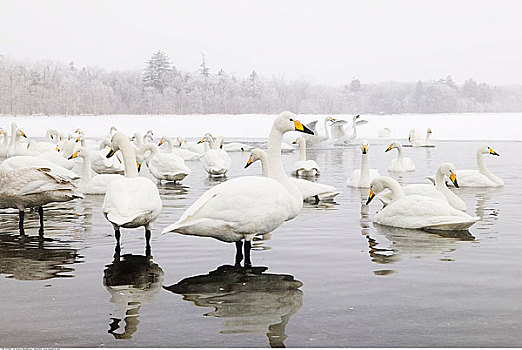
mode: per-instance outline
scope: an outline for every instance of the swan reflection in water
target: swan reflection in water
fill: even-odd
[[[183,299],[193,302],[197,306],[214,308],[214,310],[203,315],[208,316],[225,318],[224,329],[219,333],[226,334],[249,333],[266,333],[271,347],[284,347],[284,342],[287,337],[285,329],[290,317],[299,310],[302,305],[302,291],[299,289],[303,284],[290,275],[264,273],[269,268],[260,266],[250,267],[223,265],[205,275],[189,277],[173,285],[163,288],[174,293],[183,295]]]
[[[76,249],[71,248],[71,243],[55,239],[45,238],[41,236],[37,236],[19,235],[18,232],[14,234],[0,233],[0,274],[7,274],[9,278],[13,278],[19,280],[44,280],[54,278],[66,278],[75,277],[72,273],[75,269],[67,265],[82,262],[82,256],[78,254]]]
[[[164,272],[157,264],[153,262],[150,252],[150,248],[146,248],[146,255],[141,255],[125,254],[120,257],[120,246],[116,245],[113,263],[106,266],[104,273],[103,284],[111,295],[110,301],[116,305],[118,309],[124,316],[124,326],[119,325],[122,319],[113,317],[109,326],[108,333],[112,334],[116,339],[130,339],[137,329],[139,322],[138,318],[140,309],[142,304],[152,303],[162,284]]]

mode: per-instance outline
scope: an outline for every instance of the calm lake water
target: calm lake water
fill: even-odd
[[[360,166],[360,146],[326,148],[308,151],[308,157],[316,160],[322,170],[318,182],[335,186],[342,191],[333,204],[306,205],[297,218],[284,224],[262,240],[254,242],[251,269],[234,267],[235,246],[212,239],[160,233],[165,226],[173,222],[206,190],[219,182],[208,178],[199,162],[186,162],[194,172],[180,184],[159,185],[164,208],[152,231],[151,256],[145,256],[144,229],[122,230],[121,254],[117,257],[112,227],[100,212],[104,196],[89,196],[84,200],[46,206],[45,240],[39,240],[37,212],[26,213],[26,237],[17,234],[18,217],[15,211],[2,211],[0,218],[0,345],[6,347],[272,347],[522,347],[522,235],[521,231],[522,163],[518,155],[522,142],[488,142],[501,157],[485,157],[490,170],[505,180],[505,187],[500,189],[456,189],[467,205],[468,213],[482,218],[467,232],[441,234],[373,226],[371,220],[381,204],[376,200],[371,203],[368,214],[361,213],[361,202],[366,200],[369,191],[346,188],[346,181],[352,170]],[[436,149],[410,148],[404,150],[416,163],[417,170],[400,178],[403,184],[425,182],[424,176],[433,174],[440,163],[451,160],[460,169],[475,168],[475,150],[480,142],[436,142]],[[396,151],[384,153],[389,141],[375,140],[370,145],[370,165],[384,174]],[[243,170],[249,153],[230,153],[232,164],[229,177],[260,174],[260,163]],[[282,157],[287,169],[298,157],[298,151]]]

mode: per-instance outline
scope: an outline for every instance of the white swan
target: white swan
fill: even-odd
[[[405,195],[411,195],[415,194],[434,198],[446,201],[453,207],[462,211],[467,211],[466,203],[460,198],[446,186],[445,179],[446,175],[451,181],[455,187],[459,187],[457,180],[457,171],[455,165],[451,163],[443,163],[438,167],[434,182],[435,186],[428,184],[412,184],[402,187]],[[392,200],[391,193],[386,194],[378,197],[386,206]]]
[[[237,152],[250,151],[253,147],[249,145],[243,143],[235,142],[229,142],[231,143],[227,143],[223,144],[222,148],[226,151],[229,152]]]
[[[197,153],[204,154],[206,150],[204,144],[196,143],[198,142],[188,141],[184,138],[179,137],[177,138],[179,145],[180,148],[189,150],[189,151]]]
[[[476,159],[478,170],[457,170],[457,175],[459,179],[459,187],[500,187],[504,185],[504,181],[497,176],[491,173],[485,164],[484,155],[487,154],[499,156],[495,151],[486,145],[480,145],[476,152]]]
[[[381,138],[390,138],[391,134],[391,129],[387,127],[384,127],[378,131],[378,137]]]
[[[185,161],[191,161],[200,159],[203,155],[203,154],[190,151],[191,150],[180,148],[174,148],[173,145],[171,138],[164,136],[160,139],[158,146],[160,146],[165,143],[167,143],[167,150],[164,152],[172,153],[180,157]]]
[[[334,119],[331,125],[331,137],[333,138],[334,144],[338,145],[342,145],[352,143],[357,137],[357,125],[362,125],[368,123],[366,120],[359,120],[360,115],[356,115],[352,117],[352,124],[348,127],[344,127],[348,122],[345,120],[338,120]],[[350,128],[352,130],[346,130]]]
[[[0,157],[2,158],[6,158],[8,149],[9,149],[9,138],[8,134],[6,130],[2,128],[0,128],[0,136],[4,137],[3,138],[2,144],[0,147]]]
[[[307,134],[303,134],[303,136],[302,136],[306,141],[308,146],[311,146],[316,145],[320,143],[329,139],[330,138],[330,134],[329,130],[330,128],[328,124],[329,122],[333,122],[334,120],[333,118],[328,116],[324,118],[324,133],[322,134],[316,131],[316,127],[317,121],[314,121],[306,125],[308,128],[314,132],[314,135]]]
[[[0,174],[3,174],[13,170],[31,167],[36,168],[49,168],[53,173],[63,177],[73,179],[73,180],[80,179],[80,176],[72,171],[46,159],[38,157],[32,156],[14,156],[3,161],[0,165]]]
[[[63,202],[85,197],[77,191],[77,186],[73,183],[73,179],[55,173],[52,169],[43,167],[26,167],[24,168],[14,169],[0,174],[0,208],[14,208],[19,210],[19,230],[21,235],[25,234],[24,227],[24,214],[25,208],[37,207],[40,218],[40,223],[39,234],[43,235],[44,226],[43,223],[43,205],[53,202]]]
[[[27,152],[32,155],[35,155],[40,153],[49,152],[55,151],[56,145],[56,140],[52,138],[56,136],[56,131],[52,129],[48,129],[46,132],[46,138],[45,136],[46,141],[37,142],[33,141],[30,141],[27,148]]]
[[[368,157],[369,145],[368,141],[364,140],[361,145],[362,157],[361,164],[361,168],[353,171],[349,178],[347,182],[347,186],[351,187],[364,188],[370,188],[370,181],[374,178],[380,175],[378,170],[372,169],[369,168],[369,163]]]
[[[15,156],[24,155],[27,153],[27,144],[21,144],[20,139],[21,136],[27,138],[24,132],[20,129],[18,127],[16,123],[12,121],[11,128],[11,134],[8,149],[6,153],[6,157],[11,157]]]
[[[93,194],[93,195],[106,193],[108,184],[113,181],[122,177],[122,175],[114,174],[102,174],[92,177],[91,152],[85,147],[80,147],[70,158],[72,159],[78,157],[83,158],[82,173],[82,177],[78,184],[80,191],[84,194]]]
[[[225,176],[229,169],[231,165],[231,160],[226,151],[221,148],[219,148],[220,144],[220,140],[214,140],[211,135],[206,135],[198,142],[208,144],[210,145],[200,160],[206,172],[211,176]]]
[[[139,165],[144,161],[145,161],[150,172],[160,183],[162,180],[171,181],[180,181],[190,174],[191,170],[185,164],[183,159],[175,154],[164,152],[160,152],[157,145],[150,143],[145,143],[138,151],[136,157]]]
[[[392,201],[375,215],[373,222],[381,225],[411,229],[434,230],[451,230],[453,231],[466,230],[478,220],[478,217],[472,217],[465,213],[452,207],[445,201],[424,196],[418,195],[405,195],[403,190],[397,181],[389,177],[377,177],[370,182],[370,193],[366,204],[368,205],[375,196],[376,193],[380,193],[386,188],[390,189],[392,196]]]
[[[109,183],[104,199],[102,207],[102,211],[109,222],[111,222],[115,231],[115,235],[118,245],[120,240],[120,227],[128,228],[145,227],[146,246],[149,246],[151,232],[150,231],[152,222],[157,219],[161,211],[162,203],[157,187],[150,179],[138,176],[138,171],[134,147],[127,137],[122,133],[118,132],[113,135],[111,145],[111,149],[107,157],[112,156],[118,150],[122,152],[125,167],[124,176]]]
[[[270,177],[256,177],[250,176],[235,178],[219,184],[208,190],[186,210],[184,214],[173,224],[166,227],[162,233],[175,232],[187,235],[210,237],[226,242],[235,242],[238,249],[242,245],[241,240],[245,240],[245,252],[247,257],[251,246],[250,242],[256,234],[264,234],[274,230],[287,220],[293,219],[301,210],[303,203],[302,197],[299,190],[290,183],[284,172],[281,159],[281,145],[283,134],[289,131],[296,130],[304,132],[312,132],[295,119],[295,114],[288,112],[283,112],[275,118],[269,137],[267,173]]]
[[[299,136],[293,143],[294,144],[298,143],[300,148],[299,160],[295,163],[291,171],[292,175],[301,176],[316,176],[320,174],[320,169],[318,165],[315,160],[307,160],[306,153],[306,142],[303,137]]]
[[[415,170],[415,165],[412,160],[412,159],[408,157],[404,157],[402,145],[398,141],[393,141],[385,151],[385,153],[395,148],[398,152],[397,158],[393,159],[387,171],[394,172],[409,172]]]
[[[340,193],[335,187],[314,182],[303,179],[289,178],[289,181],[293,183],[300,191],[304,202],[311,202],[316,203],[319,201],[331,201]],[[267,156],[266,152],[258,148],[256,148],[251,150],[250,156],[244,168],[248,167],[253,163],[259,160],[261,162],[262,172],[263,176],[268,176],[267,173]]]
[[[426,134],[425,140],[423,140],[417,137],[417,134],[415,129],[410,129],[409,140],[410,144],[414,147],[435,147],[435,145],[431,144],[430,135],[431,137],[432,131],[430,128],[428,128]]]

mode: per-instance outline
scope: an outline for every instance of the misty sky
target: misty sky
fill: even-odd
[[[420,1],[416,0],[298,1],[283,0],[235,1],[214,0],[158,1],[120,1],[98,0],[80,1],[58,0],[0,0],[0,53],[18,59],[52,59],[67,63],[73,60],[77,66],[96,65],[109,70],[142,69],[152,53],[158,50],[165,51],[178,70],[195,71],[202,60],[200,52],[205,52],[207,64],[213,73],[221,69],[244,77],[254,69],[265,77],[307,78],[314,83],[345,84],[355,76],[364,82],[434,80],[451,75],[458,84],[469,77],[494,84],[522,84],[522,1]]]

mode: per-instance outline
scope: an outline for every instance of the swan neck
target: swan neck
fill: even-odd
[[[426,142],[425,140],[426,144],[428,144],[430,143],[430,135],[431,135],[428,131],[426,134]]]
[[[402,188],[399,183],[395,180],[391,178],[385,178],[384,181],[384,186],[390,190],[392,196],[392,200],[395,200],[403,197],[404,196],[404,192]]]
[[[306,141],[302,140],[299,141],[300,151],[299,160],[301,161],[305,161],[307,160],[306,153]]]
[[[168,152],[172,153],[174,150],[173,146],[172,139],[168,138],[165,138],[165,142],[167,143],[167,148]]]
[[[435,178],[435,187],[440,191],[444,192],[449,191],[445,183],[445,175],[439,170],[438,169]]]
[[[90,181],[92,177],[91,168],[92,170],[92,162],[90,154],[88,155],[83,156],[83,162],[82,177],[82,181]]]
[[[267,173],[269,177],[276,179],[286,178],[282,164],[281,153],[282,133],[273,127],[269,135],[268,149],[267,154]]]
[[[10,139],[9,146],[14,146],[16,141],[17,127],[15,123],[12,123],[11,126],[11,135]]]
[[[266,153],[264,153],[258,157],[261,163],[262,170],[262,174],[264,177],[268,177],[267,171],[268,165],[268,161]]]
[[[133,148],[129,140],[129,143],[125,143],[124,145],[120,145],[120,150],[123,156],[124,172],[124,177],[138,177],[138,171],[136,161],[136,153]]]
[[[397,148],[398,154],[397,159],[402,161],[403,159],[403,150],[401,145],[400,144]]]
[[[327,139],[330,138],[330,131],[328,127],[328,119],[324,119],[324,125],[325,133],[327,137]]]
[[[362,154],[361,167],[361,177],[365,176],[369,176],[369,166],[368,153],[364,153]]]

